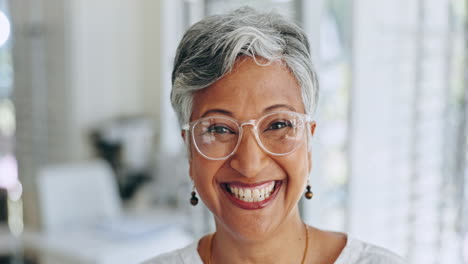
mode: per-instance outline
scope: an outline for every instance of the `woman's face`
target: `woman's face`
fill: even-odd
[[[239,238],[247,240],[257,240],[275,231],[277,227],[291,217],[298,216],[297,203],[304,191],[308,174],[311,168],[310,154],[307,150],[307,136],[296,152],[283,156],[275,156],[264,152],[255,139],[252,126],[244,126],[244,132],[239,146],[234,154],[225,160],[209,160],[200,155],[191,143],[190,175],[201,198],[214,215],[217,226]],[[243,122],[253,119],[257,119],[271,112],[284,110],[304,113],[304,106],[302,101],[300,88],[294,77],[287,68],[279,63],[273,63],[268,66],[259,66],[250,58],[243,58],[238,60],[232,72],[209,87],[195,94],[191,121],[208,116],[222,116],[232,118]],[[225,187],[241,189],[245,192],[249,189],[252,194],[256,191],[266,194],[273,185],[275,186],[267,203],[257,208],[250,208],[249,203],[237,202]]]

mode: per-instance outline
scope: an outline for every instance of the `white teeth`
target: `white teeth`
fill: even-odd
[[[252,192],[251,194],[251,189],[245,189],[244,194],[244,195],[248,202],[249,200],[250,202],[251,197],[252,198],[251,196]]]
[[[260,197],[260,191],[258,189],[254,189],[253,192],[253,198],[254,202],[255,202],[259,201]]]
[[[259,202],[269,198],[274,189],[275,183],[273,180],[272,182],[265,187],[263,188],[242,188],[234,186],[228,186],[232,195],[241,200],[245,202]]]

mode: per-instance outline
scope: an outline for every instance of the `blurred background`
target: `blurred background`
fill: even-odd
[[[389,248],[408,259],[409,263],[468,263],[468,21],[466,0],[198,0],[0,0],[0,263],[95,263],[136,263],[160,253],[184,246],[205,233],[213,231],[212,217],[203,205],[189,206],[191,186],[186,158],[176,119],[169,102],[171,70],[176,47],[185,29],[205,16],[225,12],[246,4],[264,11],[275,10],[300,24],[308,34],[321,85],[319,105],[315,115],[318,125],[313,143],[314,167],[311,177],[314,199],[300,204],[305,221],[320,228],[344,231],[355,237]]]

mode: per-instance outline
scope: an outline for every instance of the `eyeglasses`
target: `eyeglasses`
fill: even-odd
[[[236,152],[242,138],[244,125],[252,125],[255,137],[260,147],[266,152],[272,155],[281,156],[287,155],[295,151],[304,141],[306,133],[307,124],[313,122],[310,116],[292,111],[280,111],[267,114],[259,119],[241,123],[237,120],[226,117],[210,116],[199,119],[184,125],[182,129],[191,133],[192,139],[196,149],[204,157],[211,160],[223,160],[228,158]]]

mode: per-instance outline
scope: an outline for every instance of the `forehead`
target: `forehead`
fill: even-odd
[[[257,118],[261,115],[273,110],[271,107],[277,105],[288,106],[289,109],[285,108],[276,110],[291,110],[304,113],[304,107],[302,99],[300,87],[294,76],[286,66],[280,62],[274,62],[267,66],[259,66],[250,56],[239,60],[238,61],[231,72],[210,86],[198,92],[194,95],[193,108],[191,120],[195,120],[205,115],[203,114],[213,109],[219,109],[230,113],[229,115],[239,120]],[[259,63],[265,63],[265,61],[259,61]]]

